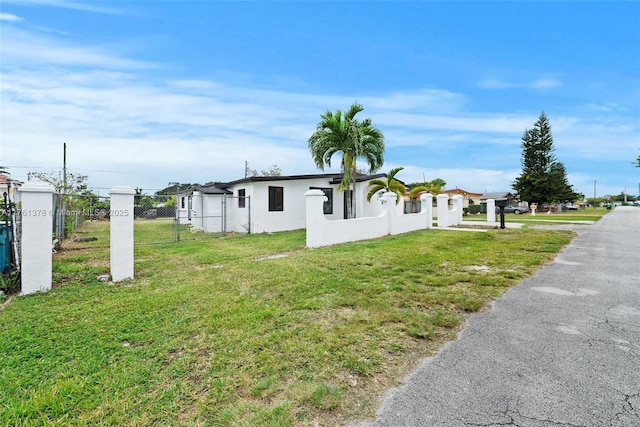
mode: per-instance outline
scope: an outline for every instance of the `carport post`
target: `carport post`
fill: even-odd
[[[110,191],[110,261],[111,277],[112,281],[117,282],[127,279],[133,279],[134,275],[134,200],[135,190],[127,186],[113,186]]]

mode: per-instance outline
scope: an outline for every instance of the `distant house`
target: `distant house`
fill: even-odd
[[[3,200],[4,193],[7,193],[9,197],[13,199],[16,189],[20,187],[23,183],[22,181],[16,180],[4,175],[0,175],[0,201]]]
[[[194,229],[209,232],[225,231],[230,232],[252,233],[275,232],[305,228],[306,214],[305,193],[311,189],[319,189],[323,191],[328,200],[323,205],[325,217],[329,219],[343,219],[347,217],[346,192],[339,192],[337,188],[342,178],[342,174],[315,174],[313,175],[273,176],[249,177],[226,183],[218,182],[182,192],[177,194],[177,217],[181,223],[191,224]],[[374,175],[361,175],[356,178],[355,203],[356,218],[380,215],[383,211],[381,204],[373,200],[370,204],[366,199],[370,180],[387,176],[385,173]]]
[[[470,207],[468,205],[479,204],[483,195],[482,193],[475,193],[471,192],[461,189],[456,188],[452,189],[444,190],[443,193],[448,195],[451,197],[457,195],[463,196],[463,208]]]
[[[507,199],[509,205],[516,206],[524,207],[528,208],[528,202],[521,202],[517,196],[509,192],[491,192],[489,193],[485,193],[480,197],[481,211],[482,213],[486,213],[486,201],[489,199]]]

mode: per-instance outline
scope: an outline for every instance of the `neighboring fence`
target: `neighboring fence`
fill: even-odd
[[[109,214],[109,197],[92,194],[86,195],[74,195],[54,193],[53,198],[53,233],[58,242],[62,242],[74,233],[85,221],[108,218]]]
[[[164,206],[150,207],[134,206],[134,215],[136,219],[142,218],[145,219],[168,218],[175,218],[176,214],[176,210],[175,206],[167,207]]]
[[[176,220],[177,240],[190,240],[217,237],[232,232],[252,233],[251,224],[251,200],[249,196],[237,196],[225,194],[215,195],[205,195],[197,193],[187,196],[180,196],[186,198],[183,205],[181,198],[176,214]],[[243,209],[229,209],[230,204],[241,204]]]

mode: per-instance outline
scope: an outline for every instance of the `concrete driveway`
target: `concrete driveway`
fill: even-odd
[[[508,291],[485,312],[470,317],[458,340],[449,344],[437,356],[423,360],[418,369],[407,377],[404,385],[388,392],[375,422],[362,422],[359,426],[590,426],[640,426],[640,207],[617,207],[594,225],[579,226],[579,236],[550,264],[545,266],[534,276]]]

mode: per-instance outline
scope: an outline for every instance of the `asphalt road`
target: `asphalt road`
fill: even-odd
[[[579,236],[551,262],[534,276],[508,291],[485,312],[470,317],[458,339],[448,345],[434,357],[423,360],[418,369],[407,377],[404,386],[389,391],[375,421],[356,424],[363,427],[404,426],[582,426],[586,427],[621,426],[640,427],[640,208],[618,206],[594,225],[579,226]]]

